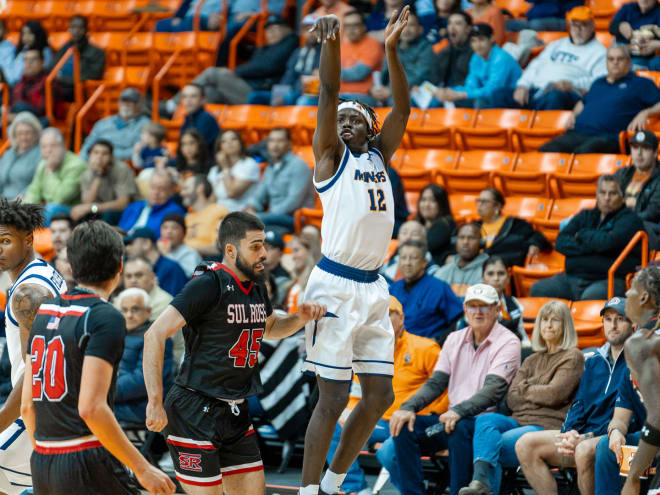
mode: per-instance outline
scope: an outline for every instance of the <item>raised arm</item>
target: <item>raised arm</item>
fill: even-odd
[[[333,176],[336,171],[345,148],[344,143],[340,141],[337,132],[337,111],[340,83],[341,69],[339,27],[339,19],[334,15],[328,15],[317,20],[311,31],[317,35],[318,41],[322,43],[319,70],[320,83],[319,88],[319,98],[317,118],[317,125],[313,139],[313,148],[315,159],[315,177],[317,181],[323,181]]]
[[[406,26],[408,21],[410,7],[406,6],[398,17],[398,11],[394,11],[385,30],[385,45],[388,68],[393,101],[392,111],[386,117],[377,140],[377,144],[387,164],[400,144],[406,129],[411,107],[409,89],[405,72],[398,56],[398,43],[401,33]]]

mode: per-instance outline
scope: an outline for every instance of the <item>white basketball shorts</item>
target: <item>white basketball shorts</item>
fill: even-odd
[[[0,434],[0,492],[4,492],[8,495],[17,495],[23,492],[27,488],[32,487],[32,481],[30,463],[30,458],[33,450],[27,430],[25,428],[23,421],[19,418]]]

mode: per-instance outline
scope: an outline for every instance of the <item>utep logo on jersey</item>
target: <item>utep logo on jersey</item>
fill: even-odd
[[[362,172],[356,169],[355,171],[354,180],[363,182],[368,183],[382,183],[387,181],[387,174],[383,171],[376,172],[372,172],[366,171],[367,172]]]
[[[184,470],[202,472],[201,461],[201,454],[179,453],[179,460],[180,468]]]
[[[265,304],[261,303],[259,304],[229,304],[227,308],[228,317],[226,322],[230,324],[235,323],[241,324],[244,323],[261,323],[265,322],[267,318]],[[249,319],[248,316],[248,311],[246,306],[249,306]]]

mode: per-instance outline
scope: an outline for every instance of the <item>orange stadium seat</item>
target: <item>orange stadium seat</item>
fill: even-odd
[[[427,109],[424,113],[421,127],[410,129],[408,131],[411,148],[454,148],[453,131],[455,127],[462,126],[469,127],[473,125],[476,114],[476,110],[459,108],[453,109]]]
[[[314,153],[313,152],[312,146],[302,146],[294,148],[293,153],[307,163],[310,168],[313,168],[315,163]]]
[[[323,210],[321,209],[302,208],[294,212],[294,224],[295,232],[299,233],[302,228],[306,225],[315,225],[320,231],[323,214]]]
[[[492,185],[492,171],[502,169],[511,171],[515,158],[515,153],[504,151],[463,151],[459,157],[455,169],[437,169],[437,175],[441,180],[448,193],[466,193],[477,194],[482,190]]]
[[[564,269],[564,256],[553,250],[549,252],[541,251],[538,256],[531,260],[527,260],[525,267],[513,266],[511,270],[514,286],[518,295],[523,296],[529,296],[529,292],[532,285],[538,280],[550,277],[563,271]]]
[[[433,182],[434,172],[435,171],[422,168],[401,168],[398,172],[406,192],[415,192],[420,193],[425,186]]]
[[[89,21],[89,30],[93,32],[98,31],[118,31],[129,32],[138,21],[139,15],[131,12],[137,5],[135,1],[129,0],[110,0],[106,1],[100,0],[89,0],[76,3],[77,13],[86,17]]]
[[[609,25],[617,10],[624,4],[628,2],[628,0],[590,0],[584,4],[588,6],[592,9],[597,32],[601,30],[605,31],[609,29]]]
[[[458,151],[443,149],[411,149],[406,151],[402,158],[400,166],[401,170],[431,170],[435,171],[439,169],[452,169],[455,165],[457,159],[459,155]]]
[[[565,219],[576,214],[583,209],[594,208],[596,204],[595,194],[592,198],[577,198],[579,197],[557,199],[553,200],[552,205],[549,211],[549,216],[546,218],[535,218],[531,220],[535,228],[544,234],[549,241],[554,242],[558,234],[560,222]]]
[[[90,42],[102,48],[106,51],[106,66],[128,66],[151,67],[155,66],[154,60],[152,56],[153,40],[154,36],[153,33],[135,33],[130,36],[122,32],[107,32],[103,33],[94,33],[90,34]]]
[[[1,291],[0,292],[0,311],[4,311],[6,307],[7,300],[7,296],[5,292]]]
[[[414,133],[421,128],[423,123],[424,117],[424,110],[417,108],[412,108],[411,110],[406,128],[406,132],[404,135],[401,146],[405,148],[413,148],[413,144],[409,133]],[[382,122],[381,125],[382,128]]]
[[[477,220],[479,217],[477,210],[476,201],[479,195],[453,194],[449,194],[448,197],[452,214],[456,222],[460,224],[461,223]]]
[[[70,41],[71,37],[67,31],[59,31],[57,32],[50,32],[48,38],[48,42],[50,46],[54,51],[58,51],[65,44]]]
[[[642,77],[646,77],[651,79],[653,80],[655,84],[660,86],[660,72],[656,71],[639,70],[635,72],[637,73],[636,74]]]
[[[575,155],[572,162],[568,173],[556,171],[551,173],[550,180],[556,184],[556,190],[560,198],[573,197],[595,197],[597,179],[604,174],[611,174],[620,168],[627,165],[630,158],[628,155],[607,154],[597,154],[583,154]]]
[[[560,300],[570,307],[571,302],[564,299],[559,299],[539,297],[517,297],[517,299],[523,307],[523,324],[526,332],[531,339],[535,321],[541,308],[549,301]]]
[[[603,330],[602,320],[600,313],[606,301],[604,300],[588,300],[584,301],[574,301],[571,305],[571,311],[578,336],[578,347],[582,349],[590,347],[594,347],[601,346],[605,341]]]
[[[566,125],[571,115],[572,111],[562,111],[549,110],[545,111],[536,111],[532,119],[531,128],[515,128],[511,130],[514,148],[523,152],[536,150],[547,141],[563,133]]]
[[[9,0],[4,11],[0,14],[0,18],[5,20],[7,27],[7,31],[19,31],[24,23],[31,20],[36,20],[42,23],[47,31],[52,30],[54,26],[49,23],[45,22],[49,17],[53,2],[51,1],[23,1]]]
[[[534,218],[545,217],[551,205],[551,200],[547,198],[535,197],[506,197],[505,204],[502,211],[503,215],[517,217],[529,221]]]
[[[533,111],[529,110],[503,109],[487,109],[478,111],[473,127],[460,126],[455,129],[455,139],[458,149],[465,150],[481,149],[492,150],[512,150],[511,133],[511,128],[530,128]]]
[[[568,171],[572,158],[572,154],[562,153],[546,153],[530,152],[518,154],[512,170],[494,170],[493,175],[494,186],[503,192],[505,197],[521,195],[549,197],[553,196],[549,179],[551,173]]]
[[[297,116],[298,122],[298,131],[301,142],[304,145],[312,145],[313,136],[317,125],[317,106],[303,106],[305,107],[300,107],[301,109]]]
[[[256,122],[258,126],[260,122],[267,121],[271,108],[270,106],[260,105],[227,105],[222,117],[221,126],[224,130],[231,129],[239,131],[247,146],[259,142],[259,132],[252,127]]]
[[[495,4],[502,9],[504,9],[511,13],[515,17],[520,18],[524,18],[527,11],[530,7],[528,3],[524,0],[496,0]]]

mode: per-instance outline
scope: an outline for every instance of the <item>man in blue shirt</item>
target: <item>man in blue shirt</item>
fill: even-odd
[[[655,71],[660,70],[660,57],[655,56],[655,52],[660,48],[660,3],[656,0],[636,0],[638,1],[623,4],[611,22],[609,29],[611,34],[615,35],[617,43],[629,44],[633,57],[632,61],[635,69],[640,68]],[[633,33],[637,30],[649,32],[642,38]]]
[[[426,258],[427,248],[426,243],[422,240],[410,240],[401,244],[398,251],[400,268],[403,278],[390,286],[390,294],[397,298],[403,305],[407,328],[409,332],[423,337],[434,338],[442,345],[450,332],[455,329],[455,325],[463,312],[461,300],[455,296],[450,286],[445,282],[426,273],[427,262]]]
[[[206,100],[204,87],[195,83],[189,83],[183,89],[181,93],[181,99],[185,112],[184,122],[179,132],[182,133],[189,128],[193,128],[197,130],[202,134],[212,156],[215,141],[220,133],[220,128],[216,118],[204,109]]]
[[[594,81],[590,89],[572,110],[573,114],[566,127],[566,132],[541,146],[538,151],[545,152],[582,153],[619,153],[618,134],[626,129],[636,131],[643,130],[648,118],[660,112],[660,90],[651,79],[640,77],[631,72],[631,58],[629,50],[625,45],[615,44],[608,49],[606,62],[608,75]]]
[[[434,99],[446,102],[453,102],[460,107],[488,108],[492,106],[492,97],[495,91],[502,88],[515,89],[516,83],[522,74],[522,70],[514,58],[495,44],[492,27],[484,23],[477,23],[472,28],[470,39],[471,48],[474,52],[470,60],[469,71],[464,85],[451,88],[446,88],[436,91]]]

